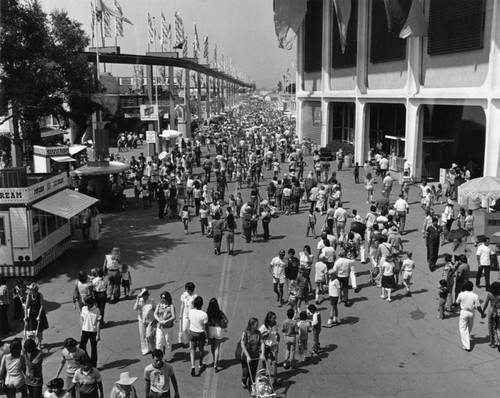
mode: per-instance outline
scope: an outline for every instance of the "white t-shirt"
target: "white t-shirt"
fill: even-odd
[[[493,253],[490,248],[483,243],[479,246],[477,250],[476,255],[480,257],[479,260],[481,266],[489,266],[491,265],[491,261],[490,257]]]
[[[184,317],[188,317],[190,310],[194,308],[193,306],[193,302],[194,300],[197,296],[197,294],[190,295],[186,290],[182,295],[181,294],[180,300],[184,305],[183,311],[183,315]]]
[[[333,247],[329,246],[327,247],[323,247],[322,252],[323,255],[327,257],[327,261],[333,263],[335,260],[335,250]]]
[[[407,202],[404,199],[400,198],[395,202],[394,207],[394,209],[397,211],[402,212],[406,212],[408,208],[409,207]]]
[[[329,280],[329,297],[339,297],[340,287],[340,283],[338,279],[339,278],[337,278]]]
[[[326,278],[325,278],[327,270],[327,266],[324,262],[320,261],[317,261],[315,265],[315,282],[324,282]]]
[[[285,276],[285,264],[283,260],[278,256],[277,256],[272,259],[272,260],[270,264],[272,267],[272,273],[273,277],[277,278],[282,279],[284,280]]]
[[[205,331],[205,326],[208,322],[208,315],[204,311],[196,309],[190,309],[188,317],[189,317],[190,325],[190,331],[198,333],[201,333]]]
[[[458,295],[457,299],[457,303],[460,304],[461,310],[465,310],[470,312],[474,312],[475,310],[479,305],[479,300],[478,295],[474,293],[471,291],[463,291]]]

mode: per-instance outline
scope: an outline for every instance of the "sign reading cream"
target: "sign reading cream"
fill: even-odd
[[[65,146],[60,146],[48,147],[36,145],[34,145],[33,150],[34,154],[42,156],[47,157],[70,155],[69,147]]]

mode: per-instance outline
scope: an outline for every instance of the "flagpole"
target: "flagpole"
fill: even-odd
[[[154,79],[155,87],[155,99],[156,105],[158,108],[158,92],[157,75],[157,71],[158,67],[156,64],[155,67]],[[154,16],[152,17],[153,21],[153,26],[154,44],[154,48],[155,54],[157,51],[157,43],[155,18]]]

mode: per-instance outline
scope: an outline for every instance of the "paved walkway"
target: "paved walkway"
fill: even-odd
[[[184,235],[182,223],[156,219],[157,207],[135,211],[132,205],[125,213],[104,215],[104,235],[97,251],[78,240],[74,240],[72,249],[46,269],[40,277],[41,291],[45,298],[51,328],[46,333],[44,345],[48,352],[44,365],[45,380],[52,378],[59,362],[62,341],[69,335],[79,339],[79,323],[77,311],[73,309],[72,295],[78,271],[102,265],[104,255],[115,245],[122,247],[123,259],[131,265],[133,297],[107,307],[106,325],[99,346],[99,367],[104,379],[105,396],[109,395],[112,384],[126,370],[140,379],[134,384],[142,397],[144,386],[142,373],[151,358],[141,357],[136,316],[132,308],[135,296],[143,286],[151,290],[153,299],[158,300],[161,291],[169,290],[179,311],[179,299],[185,282],[192,281],[197,285],[196,291],[208,302],[211,297],[217,297],[230,321],[228,341],[223,345],[221,365],[224,370],[216,375],[209,366],[200,377],[191,378],[188,350],[175,347],[173,367],[179,381],[181,397],[245,397],[250,395],[240,387],[241,367],[234,359],[235,345],[249,318],[254,315],[262,322],[268,309],[277,312],[279,324],[284,321],[286,309],[277,307],[268,270],[269,261],[281,249],[295,248],[298,253],[306,243],[315,249],[316,240],[304,237],[307,217],[304,205],[300,214],[273,219],[270,227],[272,238],[268,243],[261,240],[248,244],[237,235],[235,256],[227,256],[224,240],[222,256],[214,256],[211,240],[201,236],[198,218],[193,218],[188,236]],[[500,354],[487,346],[487,322],[477,317],[473,332],[475,336],[473,350],[469,353],[462,351],[458,330],[458,313],[445,320],[437,319],[437,287],[442,271],[430,273],[425,262],[425,249],[421,231],[423,211],[418,204],[418,187],[411,187],[411,208],[406,228],[411,232],[404,236],[405,250],[413,251],[416,264],[412,297],[404,297],[401,290],[397,291],[392,304],[380,299],[380,290],[368,285],[368,265],[357,265],[361,290],[358,294],[350,293],[353,303],[352,307],[339,306],[341,325],[322,331],[320,340],[325,352],[295,370],[278,369],[284,385],[277,392],[286,397],[443,397],[496,396],[500,387],[497,372]],[[355,185],[351,168],[337,173],[342,185],[347,209],[356,208],[363,217],[368,209],[363,184]],[[320,307],[324,321],[328,318],[329,305],[325,300]],[[476,211],[477,231],[481,230],[481,211]],[[379,178],[375,197],[382,195]],[[474,254],[471,258],[472,270],[477,270]],[[482,289],[478,293],[483,300],[486,292]],[[229,192],[235,191],[235,184],[230,184]],[[446,244],[439,253],[450,250]],[[243,189],[244,196],[249,195],[249,189]],[[443,206],[435,206],[438,212],[442,210]],[[207,363],[213,362],[209,354]]]

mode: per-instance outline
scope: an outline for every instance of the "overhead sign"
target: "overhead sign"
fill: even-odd
[[[140,117],[141,121],[157,121],[159,116],[158,110],[158,106],[154,104],[150,104],[152,105],[140,105]]]
[[[156,131],[146,131],[146,141],[149,142],[156,142]]]
[[[49,178],[44,181],[34,184],[24,188],[0,188],[0,204],[10,203],[25,204],[46,196],[55,191],[59,190],[68,185],[68,180],[65,173],[62,173]]]
[[[33,151],[35,155],[45,156],[46,157],[59,156],[70,155],[69,147],[67,146],[58,146],[48,147],[36,145],[33,146]]]

